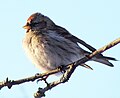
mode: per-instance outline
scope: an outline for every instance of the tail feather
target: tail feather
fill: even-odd
[[[81,64],[81,66],[86,68],[89,69],[93,70],[93,68],[86,64]]]
[[[93,57],[92,60],[93,60],[100,63],[107,65],[111,67],[114,67],[114,65],[106,59],[103,57],[104,58],[99,58]]]
[[[111,67],[115,67],[114,66],[111,62],[108,61],[110,60],[117,61],[115,58],[111,57],[104,56],[101,54],[99,54],[92,58],[93,62],[94,61],[107,65]],[[90,53],[86,51],[85,50],[85,54],[89,55]]]
[[[112,57],[103,56],[105,59],[110,60],[117,61],[117,59]]]

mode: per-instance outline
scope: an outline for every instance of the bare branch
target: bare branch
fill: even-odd
[[[42,88],[37,91],[34,95],[34,98],[39,98],[44,97],[42,95],[46,96],[45,95],[45,93],[48,89],[49,90],[54,87],[58,85],[59,84],[67,82],[76,68],[78,66],[86,62],[96,55],[101,53],[110,48],[118,44],[119,42],[120,44],[120,38],[117,39],[105,46],[95,51],[91,54],[77,61],[72,63],[72,64],[67,65],[67,69],[64,75],[62,76],[60,80],[56,81],[53,82],[48,85],[50,86],[46,86],[46,87],[42,89]]]
[[[59,84],[67,82],[71,76],[74,71],[75,71],[76,67],[84,63],[91,59],[92,57],[103,52],[112,47],[118,44],[119,42],[120,44],[120,38],[117,39],[105,46],[95,51],[89,55],[77,61],[72,63],[73,64],[66,65],[62,70],[65,71],[65,72],[61,78],[59,80],[49,83],[49,85],[48,85],[44,88],[39,88],[37,92],[34,94],[34,98],[40,98],[44,96],[45,96],[45,92],[51,89]],[[47,72],[48,73],[37,74],[34,76],[29,77],[27,78],[16,80],[8,80],[8,78],[6,78],[6,80],[2,82],[0,82],[0,89],[1,89],[6,86],[10,89],[13,85],[18,85],[23,83],[32,81],[32,82],[36,80],[36,79],[40,79],[41,77],[41,79],[45,77],[45,76],[49,76],[56,73],[60,72],[61,70],[62,69],[58,68],[57,69]]]

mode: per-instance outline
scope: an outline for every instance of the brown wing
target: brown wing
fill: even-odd
[[[61,34],[60,35],[65,37],[65,38],[70,40],[74,42],[75,43],[79,43],[87,48],[92,52],[96,51],[96,49],[82,40],[69,33],[65,28],[55,25],[55,26],[54,30],[58,32],[57,33]],[[100,58],[105,58],[107,60],[117,60],[115,58],[103,56],[102,54],[100,54],[96,55]]]
[[[56,26],[55,30],[59,32],[56,33],[58,33],[62,36],[63,36],[68,39],[76,43],[77,43],[77,42],[81,44],[87,48],[91,51],[94,52],[96,49],[88,44],[82,40],[76,37],[71,34],[64,28],[56,25]]]

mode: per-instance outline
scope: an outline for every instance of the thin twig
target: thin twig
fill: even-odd
[[[45,97],[45,92],[58,85],[59,84],[67,82],[76,68],[78,66],[81,64],[85,63],[86,62],[96,55],[101,53],[110,48],[118,44],[119,42],[120,44],[120,38],[117,39],[105,46],[95,51],[91,54],[85,57],[84,57],[81,59],[77,61],[72,63],[72,64],[67,65],[68,70],[67,68],[65,75],[64,73],[63,77],[61,77],[61,79],[57,81],[55,81],[49,84],[49,86],[46,86],[46,87],[42,89],[42,88],[37,91],[34,95],[34,98],[39,98],[43,97],[43,94]]]
[[[39,88],[39,89],[34,95],[35,98],[40,98],[44,96],[45,96],[45,92],[62,83],[64,83],[68,81],[74,71],[75,71],[76,67],[86,62],[96,55],[101,53],[114,46],[118,44],[119,42],[120,44],[120,38],[117,39],[105,46],[95,51],[89,55],[75,62],[74,62],[71,64],[65,65],[67,66],[63,68],[63,71],[67,70],[66,71],[61,78],[57,81],[56,81],[49,83],[49,86],[47,86],[44,88]],[[0,83],[0,89],[1,89],[6,86],[10,89],[13,85],[17,85],[27,82],[31,81],[35,81],[37,79],[41,78],[41,79],[46,76],[49,76],[56,73],[60,72],[61,71],[58,67],[58,69],[53,70],[46,73],[41,74],[37,74],[34,76],[29,77],[27,78],[16,80],[9,80],[7,77],[5,81],[1,82]]]

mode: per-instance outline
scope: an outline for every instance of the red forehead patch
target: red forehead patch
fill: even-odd
[[[34,16],[30,16],[27,21],[27,22],[31,22],[29,21],[33,20]]]

